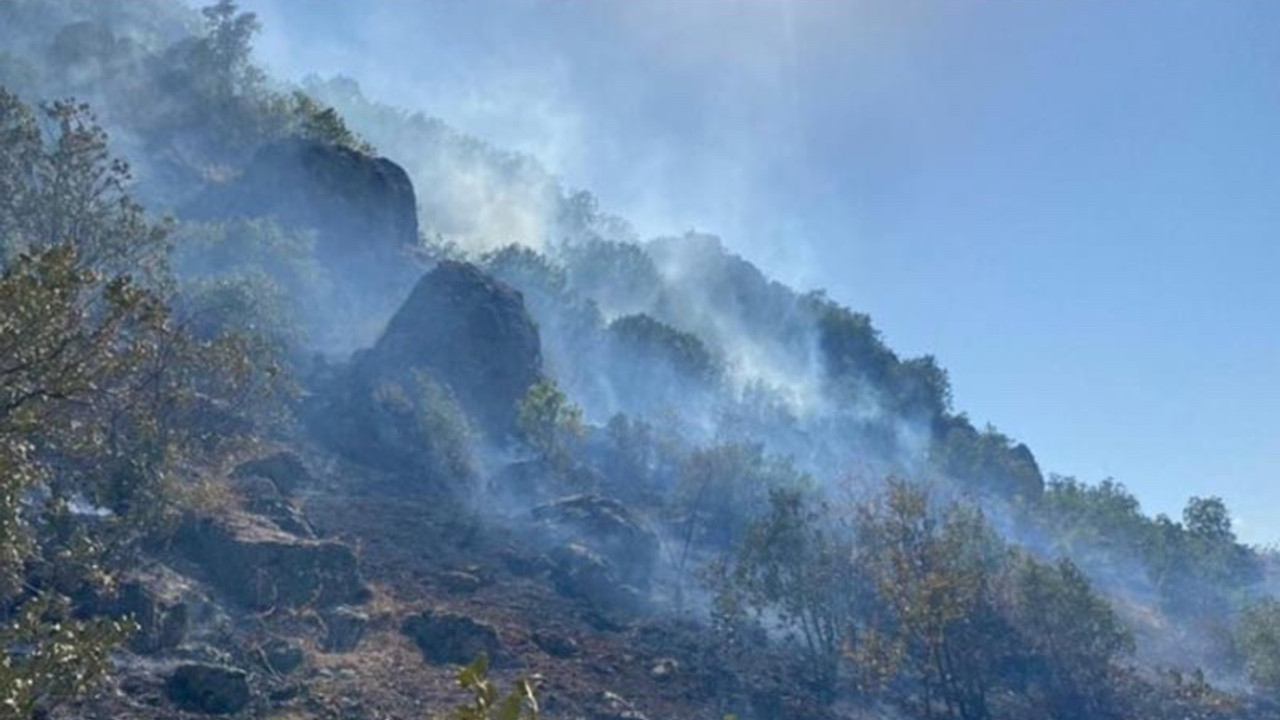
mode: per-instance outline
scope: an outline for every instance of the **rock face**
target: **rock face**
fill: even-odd
[[[309,522],[290,501],[283,496],[275,483],[264,477],[252,475],[237,478],[234,486],[244,499],[245,509],[268,520],[285,532],[302,537],[314,537],[315,533]]]
[[[324,652],[333,653],[343,653],[355,650],[363,636],[366,627],[369,621],[368,615],[348,606],[339,606],[325,613],[323,617],[326,628],[326,632],[321,644],[321,648]]]
[[[449,388],[464,410],[492,437],[501,438],[515,431],[516,406],[539,376],[542,362],[538,329],[526,310],[521,294],[466,263],[444,261],[423,277],[392,319],[376,345],[358,361],[364,373],[377,377],[398,376],[417,370],[426,372]]]
[[[250,699],[250,690],[245,672],[235,668],[211,664],[194,663],[179,666],[166,684],[166,696],[181,709],[193,712],[222,715],[236,713],[247,705]]]
[[[622,503],[596,495],[587,494],[567,497],[534,508],[532,514],[554,538],[583,546],[607,558],[612,568],[623,581],[642,589],[648,587],[659,553],[660,545],[656,534]]]
[[[378,266],[419,242],[415,191],[406,171],[388,159],[371,157],[350,149],[313,140],[294,138],[263,146],[238,179],[213,189],[184,211],[185,218],[272,217],[284,225],[317,231],[317,251],[322,260],[333,268]]]
[[[404,634],[414,641],[427,661],[436,664],[468,664],[480,653],[485,653],[492,659],[497,655],[500,645],[497,632],[491,625],[457,613],[427,611],[407,618],[400,629]]]
[[[154,575],[140,574],[122,583],[113,597],[94,600],[87,609],[94,613],[112,617],[131,617],[139,628],[129,637],[128,646],[131,651],[141,654],[150,654],[175,648],[183,642],[188,630],[189,614],[187,603],[169,588],[165,586],[163,579]]]
[[[281,639],[272,639],[261,648],[261,660],[270,672],[280,675],[287,675],[301,667],[305,661],[305,654],[301,648],[294,643]]]
[[[254,609],[311,606],[324,607],[347,603],[361,603],[367,599],[368,591],[362,581],[355,556],[350,547],[338,542],[299,538],[279,530],[251,517],[235,516],[216,519],[201,517],[188,520],[178,533],[178,548],[201,565],[213,583],[237,601]]]
[[[290,496],[303,487],[314,484],[315,480],[308,469],[295,454],[288,452],[281,452],[243,463],[235,469],[234,474],[237,478],[260,477],[271,481],[282,495]]]
[[[558,592],[569,597],[581,598],[597,608],[634,614],[642,612],[646,605],[644,597],[635,587],[626,583],[619,575],[610,561],[602,556],[579,544],[569,544],[552,550],[551,557],[553,564],[551,578]]]

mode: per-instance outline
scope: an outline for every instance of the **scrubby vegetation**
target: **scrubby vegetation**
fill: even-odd
[[[1030,448],[994,427],[977,428],[953,403],[948,375],[934,357],[899,357],[864,314],[775,282],[707,234],[641,240],[586,192],[566,190],[533,159],[499,151],[430,119],[371,103],[350,80],[310,81],[305,89],[277,85],[252,61],[257,19],[225,0],[197,12],[158,4],[0,1],[0,219],[0,704],[4,717],[44,717],[70,702],[109,714],[134,693],[139,717],[169,717],[171,706],[268,718],[278,710],[324,717],[394,717],[340,704],[352,689],[326,667],[291,681],[287,670],[354,653],[369,685],[406,683],[374,699],[418,712],[442,661],[501,648],[497,673],[549,666],[562,712],[643,719],[638,706],[602,684],[623,681],[689,716],[732,711],[744,718],[830,718],[866,710],[956,720],[1275,717],[1280,690],[1280,605],[1270,591],[1274,553],[1242,544],[1220,498],[1192,497],[1180,519],[1147,516],[1124,485],[1044,475]],[[558,713],[550,699],[541,711],[528,678],[502,693],[485,656],[457,675],[471,701],[451,717],[516,719]],[[217,678],[217,693],[190,693],[170,676],[163,696],[146,696],[147,672],[198,661],[182,678]],[[406,615],[442,646],[404,663]],[[93,691],[115,671],[133,680],[97,697]],[[182,642],[182,624],[206,623],[198,642]]]

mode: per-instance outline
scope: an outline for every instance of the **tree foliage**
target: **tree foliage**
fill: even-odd
[[[555,465],[563,466],[570,462],[572,447],[585,432],[581,409],[569,399],[553,380],[544,378],[531,386],[517,408],[517,423],[525,442],[545,459]]]
[[[1254,601],[1243,610],[1237,625],[1236,642],[1245,662],[1245,667],[1250,680],[1259,691],[1274,697],[1280,697],[1280,600],[1270,597]]]
[[[185,498],[182,477],[212,466],[247,439],[273,396],[275,369],[254,366],[250,336],[242,334],[192,334],[173,309],[173,285],[168,268],[168,224],[151,222],[127,193],[128,167],[108,154],[106,136],[85,106],[69,101],[46,105],[38,114],[0,90],[0,125],[6,141],[0,149],[0,247],[6,252],[0,272],[0,548],[0,604],[5,608],[0,645],[11,649],[0,677],[0,699],[23,716],[86,688],[107,668],[106,653],[125,631],[124,625],[74,619],[66,595],[110,591],[111,578],[140,540],[162,531],[181,509]]]

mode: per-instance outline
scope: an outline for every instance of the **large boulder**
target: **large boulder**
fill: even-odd
[[[360,373],[375,377],[397,377],[423,371],[446,386],[469,416],[493,438],[501,439],[515,431],[516,407],[539,377],[542,361],[538,329],[527,311],[521,294],[468,263],[445,261],[421,278],[374,347],[357,360]]]
[[[328,653],[344,653],[354,651],[360,643],[369,622],[369,615],[349,606],[339,606],[324,613],[323,620],[325,627],[325,634],[321,642],[321,650]]]
[[[449,612],[426,611],[407,618],[402,625],[401,631],[414,642],[428,662],[436,664],[468,664],[482,653],[493,659],[498,653],[500,646],[498,634],[492,625],[461,614]]]
[[[543,531],[557,541],[565,541],[583,546],[607,558],[617,574],[625,582],[640,588],[647,587],[659,555],[660,543],[656,534],[621,502],[593,494],[581,494],[567,497],[533,508],[532,517],[541,524]]]
[[[303,487],[314,485],[315,479],[300,458],[293,453],[284,451],[245,462],[236,467],[233,474],[236,478],[259,477],[270,480],[282,495],[290,496]]]
[[[296,537],[247,514],[220,518],[194,517],[183,523],[177,538],[177,548],[201,566],[211,581],[236,601],[255,609],[278,607],[327,607],[341,604],[365,602],[369,592],[362,580],[355,555],[350,547],[340,542]]]
[[[166,696],[180,709],[192,712],[222,715],[233,714],[244,708],[250,701],[251,695],[246,673],[239,669],[215,664],[189,663],[178,667],[166,683]]]
[[[191,601],[197,599],[189,581],[162,564],[134,570],[128,573],[112,593],[98,594],[85,598],[80,610],[86,614],[118,618],[131,618],[138,626],[128,639],[128,649],[138,654],[149,654],[174,649],[186,640],[191,623]]]
[[[625,582],[608,559],[579,544],[572,543],[554,549],[550,554],[552,564],[551,579],[558,592],[565,596],[583,600],[598,610],[618,612],[629,615],[641,613],[647,609],[646,597],[635,587]]]
[[[235,478],[233,486],[243,500],[245,509],[268,520],[285,532],[302,537],[315,537],[315,532],[309,522],[293,502],[284,497],[274,482],[264,477],[249,475]]]
[[[316,231],[318,256],[333,268],[351,270],[393,266],[387,262],[419,242],[415,190],[405,170],[387,158],[373,157],[349,148],[311,139],[291,138],[263,146],[236,179],[212,188],[183,211],[184,218],[270,217],[287,226]]]

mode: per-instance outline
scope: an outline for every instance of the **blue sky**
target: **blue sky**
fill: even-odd
[[[1280,131],[1280,8],[1275,2],[1007,0],[983,2],[854,2],[783,0],[650,0],[646,2],[337,0],[303,5],[285,0],[246,0],[265,19],[261,58],[283,76],[347,74],[378,99],[436,115],[498,145],[533,153],[571,185],[589,189],[648,234],[704,229],[794,286],[827,288],[833,297],[871,314],[891,345],[904,354],[934,353],[951,372],[957,407],[1029,443],[1047,470],[1097,480],[1110,475],[1132,487],[1149,511],[1177,514],[1188,495],[1221,494],[1235,510],[1243,537],[1256,542],[1280,541]]]

